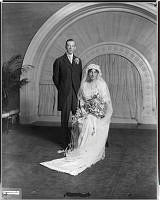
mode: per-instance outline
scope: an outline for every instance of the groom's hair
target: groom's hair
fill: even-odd
[[[65,45],[65,49],[67,46],[67,44],[69,41],[73,41],[75,44],[75,40],[71,38],[69,39],[67,39]]]

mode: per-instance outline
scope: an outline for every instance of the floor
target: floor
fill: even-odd
[[[127,126],[118,126],[111,125],[109,132],[109,147],[106,147],[106,155],[105,159],[97,163],[77,176],[73,176],[52,170],[40,165],[39,163],[45,161],[61,157],[63,156],[57,153],[60,147],[59,144],[63,138],[60,127],[42,126],[20,126],[14,127],[7,133],[2,133],[2,188],[20,188],[22,191],[22,195],[23,199],[51,199],[72,198],[64,195],[68,192],[73,194],[78,193],[88,193],[89,191],[90,196],[86,198],[95,199],[156,199],[157,195],[157,146],[156,148],[157,140],[156,129],[147,127]],[[80,198],[82,197],[74,197],[74,199]]]

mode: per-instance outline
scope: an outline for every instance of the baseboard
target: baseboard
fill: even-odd
[[[158,127],[154,124],[143,124],[127,123],[111,123],[110,126],[110,128],[124,128],[129,129],[133,128],[138,129],[151,129],[156,130],[157,128]],[[59,122],[49,122],[39,121],[35,121],[37,122],[33,122],[32,125],[38,126],[42,126],[59,127],[61,126],[61,123]],[[69,123],[70,128],[71,127],[71,123]]]

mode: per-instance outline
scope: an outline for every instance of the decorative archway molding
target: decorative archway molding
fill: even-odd
[[[31,42],[27,50],[24,60],[23,65],[32,65],[36,67],[31,70],[22,74],[22,78],[27,78],[30,82],[20,90],[20,119],[21,123],[31,123],[38,120],[39,118],[37,114],[38,112],[39,90],[39,82],[41,71],[43,65],[42,64],[48,50],[62,32],[69,26],[73,23],[84,17],[97,13],[102,12],[115,12],[113,11],[128,12],[140,16],[146,19],[155,24],[156,24],[156,11],[153,7],[143,3],[114,2],[87,2],[82,3],[71,3],[61,9],[49,18],[39,30],[34,37]],[[151,112],[151,110],[145,110],[145,112]],[[145,114],[143,114],[143,119],[145,118]],[[149,69],[147,67],[147,74]],[[149,119],[149,123],[153,123],[150,121]]]
[[[135,49],[125,44],[115,43],[108,43],[104,42],[92,46],[85,50],[80,56],[82,60],[84,66],[91,60],[97,56],[103,55],[106,54],[115,54],[120,55],[126,58],[134,64],[138,71],[140,75],[142,83],[143,99],[143,106],[141,116],[139,120],[138,118],[138,122],[143,123],[155,123],[155,111],[156,107],[155,88],[155,82],[154,75],[152,69],[150,65],[143,55]]]

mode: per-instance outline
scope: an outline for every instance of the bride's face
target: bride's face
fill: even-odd
[[[98,73],[98,71],[94,69],[90,69],[88,72],[88,76],[90,80],[91,81],[95,81],[93,80],[97,79]]]

